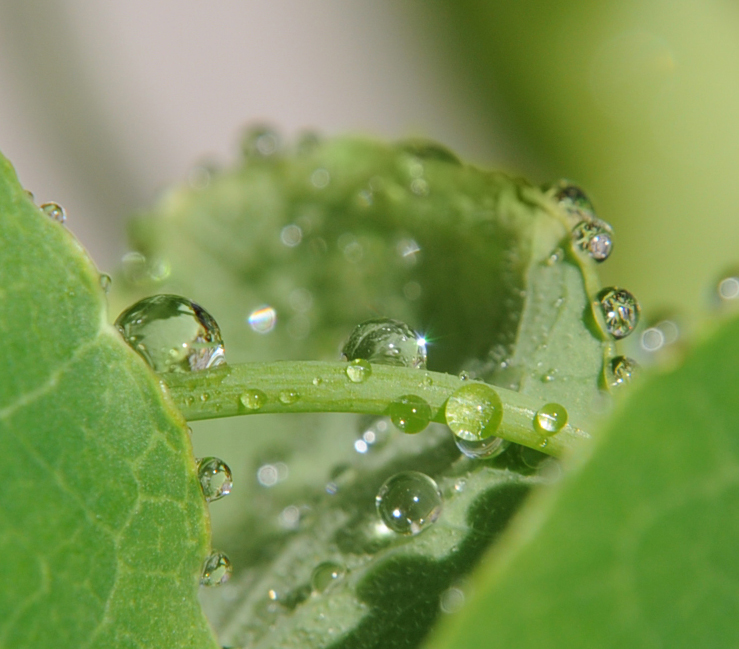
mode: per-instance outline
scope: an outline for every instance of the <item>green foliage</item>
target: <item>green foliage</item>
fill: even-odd
[[[70,233],[35,207],[17,181],[10,165],[0,156],[0,296],[1,375],[0,386],[0,646],[15,649],[35,647],[214,647],[214,640],[197,602],[198,577],[209,542],[205,507],[195,474],[189,440],[181,416],[164,403],[157,380],[106,322],[105,303],[97,272]]]

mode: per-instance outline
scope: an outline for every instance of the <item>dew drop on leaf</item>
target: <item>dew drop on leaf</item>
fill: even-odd
[[[232,573],[232,566],[230,561],[224,553],[218,552],[214,552],[205,560],[200,581],[201,585],[210,587],[220,585],[228,581]]]
[[[211,502],[230,494],[233,484],[231,471],[227,464],[218,458],[214,457],[204,457],[198,463],[198,477],[206,501]]]
[[[258,389],[247,389],[240,395],[239,399],[244,408],[251,411],[257,411],[263,407],[267,400],[266,394],[262,391]]]
[[[605,289],[598,294],[599,305],[605,324],[605,330],[616,339],[624,338],[632,332],[638,323],[640,312],[640,307],[636,299],[629,291],[615,287]]]
[[[638,364],[632,359],[625,356],[616,356],[607,363],[607,380],[609,387],[618,389],[632,381],[638,370]]]
[[[425,368],[427,359],[426,340],[415,332],[405,323],[387,318],[378,318],[363,322],[355,328],[343,348],[342,352],[347,361],[362,358],[380,364],[416,368],[421,369]]]
[[[435,481],[425,474],[414,471],[406,471],[394,475],[383,484],[376,497],[376,505],[379,516],[388,528],[400,534],[413,535],[417,534],[437,520],[441,513],[443,503],[441,493]]]
[[[115,324],[125,340],[154,370],[159,372],[204,370],[225,363],[225,352],[219,327],[213,317],[201,307],[186,298],[174,295],[156,295],[139,301],[119,315]]]
[[[346,367],[345,372],[350,381],[354,383],[362,383],[368,379],[371,376],[372,370],[370,362],[364,359],[358,358],[349,362],[348,366]]]
[[[558,205],[570,213],[580,215],[586,217],[594,217],[595,211],[592,203],[583,190],[578,186],[567,180],[561,180],[554,184],[554,192],[553,196]]]
[[[455,435],[454,437],[457,448],[466,456],[472,459],[491,459],[501,454],[510,446],[510,442],[501,438],[493,436],[477,441],[472,441],[463,439]]]
[[[568,419],[568,413],[565,407],[557,403],[547,403],[538,410],[534,418],[534,428],[540,433],[546,435],[552,435],[558,433],[566,426]]]
[[[326,561],[321,563],[314,568],[311,575],[311,588],[314,593],[322,593],[339,580],[346,574],[346,570],[344,566],[338,563],[330,561]]]
[[[62,206],[55,202],[47,202],[40,205],[40,209],[48,216],[54,220],[60,223],[66,223],[66,212]]]
[[[415,395],[404,395],[394,400],[390,405],[388,410],[392,423],[400,430],[408,434],[415,434],[425,429],[428,425],[432,416],[431,406],[423,399]]]
[[[598,262],[601,262],[608,258],[611,253],[613,245],[610,229],[605,223],[596,219],[591,221],[584,220],[577,224],[572,232],[573,243],[581,250],[585,252],[593,259]]]
[[[446,424],[458,438],[469,441],[478,441],[483,440],[494,435],[500,426],[503,414],[503,407],[498,393],[490,386],[480,383],[471,383],[460,388],[448,399],[445,409]]]

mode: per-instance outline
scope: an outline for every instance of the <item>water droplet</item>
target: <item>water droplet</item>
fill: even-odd
[[[342,565],[338,563],[330,561],[320,563],[312,572],[311,579],[311,588],[314,593],[322,593],[343,577],[346,573],[346,568]]]
[[[422,160],[435,160],[450,163],[458,166],[462,164],[457,156],[451,151],[442,145],[435,142],[421,139],[413,139],[401,142],[397,145],[404,151]]]
[[[299,400],[300,396],[298,392],[294,390],[284,390],[279,393],[278,400],[284,405],[291,405],[295,403]]]
[[[302,229],[297,225],[291,224],[282,228],[280,235],[280,239],[283,244],[289,247],[295,247],[299,245],[302,239]]]
[[[289,475],[289,470],[287,465],[283,462],[277,462],[273,464],[265,464],[259,467],[257,471],[257,480],[259,484],[265,487],[271,487],[282,481],[286,480]]]
[[[293,530],[297,529],[299,526],[301,515],[300,509],[294,505],[289,505],[282,510],[278,518],[279,523],[284,529]]]
[[[503,415],[503,407],[498,393],[490,386],[480,383],[466,385],[458,389],[447,401],[445,411],[446,423],[456,436],[467,441],[478,441],[483,440],[494,435],[499,428]]]
[[[220,552],[213,552],[204,562],[200,583],[204,586],[217,586],[226,582],[230,577],[232,573],[232,566],[230,561],[226,555]]]
[[[371,376],[372,370],[370,362],[364,359],[358,358],[350,361],[345,371],[348,378],[355,383],[361,383],[367,380]]]
[[[422,178],[416,178],[411,181],[410,185],[410,189],[412,193],[418,196],[423,197],[427,196],[430,190],[428,182]]]
[[[643,331],[641,338],[641,345],[644,350],[648,352],[656,352],[664,346],[665,342],[665,338],[663,333],[659,328],[651,327]]]
[[[262,305],[250,313],[247,319],[248,323],[254,332],[265,334],[271,332],[275,327],[277,320],[276,310],[272,307],[268,305]]]
[[[578,186],[567,180],[560,180],[553,185],[554,192],[553,197],[558,202],[559,206],[571,213],[583,216],[586,218],[595,216],[595,211],[593,205],[583,190]]]
[[[351,360],[363,358],[375,363],[421,369],[425,368],[427,359],[426,340],[415,332],[403,322],[386,318],[378,318],[363,322],[355,328],[343,348],[342,354],[347,360]]]
[[[258,125],[250,128],[246,131],[242,141],[242,150],[245,156],[253,158],[258,157],[266,158],[273,156],[279,151],[281,144],[281,139],[277,131],[265,125]]]
[[[140,300],[119,315],[115,324],[126,342],[155,370],[160,372],[175,371],[199,371],[225,363],[225,352],[219,328],[215,320],[203,308],[187,299],[176,295],[157,295]]]
[[[600,308],[605,321],[605,330],[616,339],[623,338],[630,334],[637,325],[640,313],[640,307],[635,297],[628,291],[615,287],[605,289],[598,294]]]
[[[425,429],[428,425],[432,416],[431,408],[425,400],[415,395],[404,395],[394,400],[389,406],[388,413],[394,425],[400,430],[408,434],[415,434]]]
[[[442,507],[442,495],[435,481],[425,474],[413,470],[396,474],[387,480],[380,489],[376,497],[376,505],[379,516],[387,527],[400,534],[417,534],[437,520],[441,513]]]
[[[198,476],[203,493],[207,502],[212,502],[230,494],[233,482],[231,471],[227,464],[218,458],[214,457],[205,457],[200,460],[198,464]]]
[[[534,428],[540,433],[546,435],[552,435],[561,431],[567,423],[568,419],[568,413],[565,407],[556,403],[547,403],[538,410],[534,418]]]
[[[582,221],[576,225],[572,232],[572,237],[574,244],[597,262],[601,262],[608,258],[611,253],[613,245],[610,229],[605,223],[596,219],[589,221]]]
[[[112,279],[109,274],[101,273],[99,279],[100,286],[105,293],[109,293],[112,283]]]
[[[624,356],[615,356],[607,365],[607,380],[609,387],[617,389],[630,382],[638,372],[638,364],[634,360]]]
[[[470,376],[468,371],[464,370],[462,370],[458,375],[460,380],[465,381],[469,380]]]
[[[317,387],[321,385],[323,381],[321,377],[314,377],[312,381],[312,384]]]
[[[501,438],[493,436],[477,441],[471,441],[463,439],[455,435],[455,443],[459,450],[466,456],[472,459],[491,459],[500,455],[510,446],[510,442]]]
[[[443,613],[450,614],[458,612],[464,604],[465,600],[464,592],[460,588],[452,587],[442,592],[440,596],[440,608]]]
[[[329,185],[330,181],[330,176],[329,171],[323,168],[319,168],[314,171],[311,175],[311,183],[315,188],[319,189],[323,189]]]
[[[242,405],[248,410],[257,411],[262,408],[267,401],[267,397],[265,393],[258,389],[247,389],[240,395],[239,399]]]
[[[40,205],[40,209],[48,216],[54,220],[60,223],[66,223],[66,212],[62,206],[55,202],[47,202]]]
[[[739,272],[732,270],[720,279],[716,287],[717,295],[721,303],[734,303],[739,297]]]

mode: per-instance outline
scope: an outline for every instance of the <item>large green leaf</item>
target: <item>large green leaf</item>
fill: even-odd
[[[734,647],[739,641],[737,583],[739,564],[736,554],[739,527],[734,513],[739,505],[739,425],[736,415],[736,387],[739,383],[739,320],[724,326],[689,356],[680,369],[652,378],[619,407],[590,460],[565,478],[559,489],[531,507],[494,554],[489,557],[475,579],[473,602],[451,621],[430,646],[441,649],[602,647]]]
[[[105,300],[96,270],[72,235],[38,209],[20,186],[9,163],[0,156],[0,338],[0,476],[0,646],[10,648],[215,647],[212,635],[196,599],[200,566],[208,550],[208,522],[183,419],[165,403],[155,377],[107,323]]]

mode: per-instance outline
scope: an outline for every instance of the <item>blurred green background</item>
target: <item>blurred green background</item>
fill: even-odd
[[[734,198],[739,157],[739,8],[733,3],[709,0],[578,2],[451,0],[397,2],[360,0],[349,5],[338,0],[200,3],[189,1],[91,3],[80,0],[58,2],[1,0],[0,11],[0,147],[16,164],[22,180],[41,200],[59,200],[69,211],[69,225],[104,269],[110,269],[125,250],[125,215],[152,202],[161,186],[187,178],[188,170],[204,156],[228,165],[242,124],[268,120],[283,128],[287,138],[308,127],[325,132],[361,131],[392,138],[413,134],[440,140],[479,165],[505,168],[539,182],[563,176],[579,182],[591,195],[601,216],[616,227],[615,252],[603,268],[604,281],[632,289],[649,313],[668,305],[694,317],[708,314],[708,293],[718,274],[736,261],[739,226]]]

